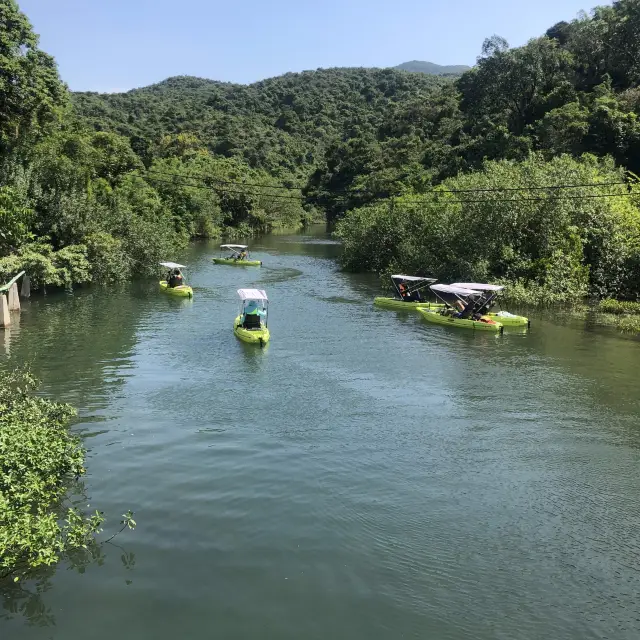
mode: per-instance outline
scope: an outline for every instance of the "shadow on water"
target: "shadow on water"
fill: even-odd
[[[29,626],[42,627],[56,626],[56,619],[53,608],[47,603],[46,595],[53,587],[55,574],[64,568],[68,571],[84,574],[90,566],[103,567],[108,558],[104,548],[119,549],[122,568],[127,572],[132,572],[137,564],[134,552],[127,551],[124,546],[111,542],[95,544],[86,549],[76,550],[66,555],[58,566],[39,571],[33,578],[25,581],[15,582],[10,578],[0,582],[0,597],[4,611],[0,615],[0,620],[10,623],[25,623]],[[129,587],[133,582],[132,573],[124,573],[124,584]]]
[[[256,344],[249,344],[242,341],[238,340],[240,350],[242,354],[242,358],[249,374],[257,373],[259,371],[263,369],[267,361],[267,357],[272,344],[269,342],[263,346]]]
[[[57,565],[42,568],[36,571],[28,578],[15,581],[9,576],[0,581],[0,595],[3,611],[0,615],[0,621],[10,624],[38,627],[49,627],[57,625],[54,610],[48,603],[46,594],[53,589],[56,575],[64,569],[82,575],[91,567],[103,567],[107,562],[109,552],[118,549],[122,566],[125,572],[124,584],[128,586],[133,582],[131,573],[136,565],[135,554],[117,542],[119,534],[117,529],[112,533],[102,533],[102,540],[94,539],[86,547],[69,550],[62,555],[61,560]],[[82,512],[90,499],[84,483],[76,480],[71,487],[66,505]],[[63,520],[66,506],[61,505],[58,517]]]
[[[298,278],[303,275],[303,271],[293,268],[284,268],[262,267],[259,280],[261,285],[267,285],[285,282]]]

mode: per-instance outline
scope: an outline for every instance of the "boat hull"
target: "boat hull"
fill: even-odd
[[[177,287],[169,287],[167,281],[160,281],[159,285],[160,285],[161,290],[170,295],[177,296],[175,297],[192,298],[193,296],[193,291],[191,286],[185,285],[181,285]]]
[[[439,309],[444,308],[445,305],[440,303],[427,302],[406,302],[397,298],[385,297],[376,297],[374,300],[374,305],[383,308],[398,310],[415,310],[420,308],[435,309]]]
[[[262,262],[258,260],[241,260],[225,258],[212,258],[212,261],[217,264],[229,265],[236,266],[253,266],[260,267],[262,264]]]
[[[519,316],[515,315],[510,317],[508,316],[501,316],[495,313],[489,313],[488,316],[493,320],[501,324],[506,327],[530,327],[530,322],[528,318],[523,316]]]
[[[467,319],[456,318],[452,316],[444,316],[437,312],[426,309],[419,308],[418,311],[424,319],[432,323],[448,326],[453,326],[470,330],[487,332],[502,333],[503,329],[503,325],[497,322],[493,324]]]
[[[258,329],[249,330],[241,327],[241,316],[237,316],[234,322],[234,333],[237,338],[247,343],[265,345],[269,342],[270,338],[269,328],[265,327]]]

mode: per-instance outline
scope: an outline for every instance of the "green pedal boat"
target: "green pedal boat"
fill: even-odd
[[[512,314],[506,311],[494,312],[488,312],[496,304],[499,293],[504,290],[503,286],[479,283],[454,283],[451,286],[464,288],[482,292],[486,298],[481,312],[485,312],[486,315],[502,324],[506,327],[530,327],[530,320],[526,317]]]
[[[221,257],[212,258],[213,263],[236,266],[253,266],[260,267],[263,263],[259,260],[251,260],[249,254],[247,245],[223,244],[225,245],[221,245]],[[231,256],[224,257],[222,253],[226,251],[231,251]]]
[[[161,280],[159,284],[161,291],[176,297],[189,298],[193,298],[193,292],[192,287],[186,284],[181,270],[187,267],[173,262],[161,262],[160,265],[170,270],[169,271],[165,280]]]
[[[503,325],[493,320],[486,321],[457,318],[447,314],[446,310],[439,311],[419,308],[418,311],[424,319],[432,323],[469,329],[480,331],[485,331],[499,333],[503,333]]]
[[[256,289],[239,289],[238,292],[241,302],[241,307],[240,314],[235,318],[233,327],[235,336],[245,342],[264,346],[270,341],[270,333],[268,327],[268,299],[265,291]]]
[[[424,319],[432,323],[437,324],[487,332],[503,333],[503,324],[486,315],[482,315],[479,311],[483,309],[488,296],[483,292],[454,285],[433,285],[429,288],[443,304],[444,308],[436,311],[419,307],[418,311]]]
[[[444,305],[426,300],[422,292],[432,284],[436,282],[437,279],[417,276],[397,275],[392,275],[391,279],[393,287],[396,293],[396,297],[376,297],[373,304],[379,307],[396,310],[415,310],[421,308],[428,308],[435,309],[444,307]]]

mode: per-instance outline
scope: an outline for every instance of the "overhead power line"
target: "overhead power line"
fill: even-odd
[[[425,195],[433,193],[449,193],[453,194],[466,193],[482,193],[505,192],[557,190],[584,188],[600,188],[614,186],[631,185],[632,183],[626,180],[618,181],[563,184],[557,185],[535,186],[505,187],[458,189],[444,189],[437,187],[423,191],[420,195]],[[200,180],[233,186],[256,187],[277,190],[302,191],[307,186],[292,186],[225,180],[193,172],[189,175],[148,169],[144,172],[148,174],[177,177],[184,179]],[[361,194],[380,195],[380,192],[368,189],[333,189],[330,194],[337,194],[356,195]]]
[[[277,185],[262,183],[256,183],[235,181],[225,180],[208,176],[204,174],[193,174],[187,175],[176,173],[155,171],[148,169],[144,172],[148,174],[163,175],[183,178],[184,179],[195,179],[229,185],[237,185],[266,188],[278,190],[292,190],[301,191],[303,187],[290,187],[283,185]]]
[[[640,193],[627,193],[586,194],[561,196],[540,197],[526,198],[503,198],[499,199],[491,198],[487,198],[471,200],[452,200],[448,199],[432,201],[437,204],[450,204],[485,203],[510,203],[533,202],[562,201],[560,200],[576,200],[600,198],[619,197],[640,197]],[[425,202],[426,200],[417,198],[415,202]]]
[[[192,188],[208,190],[216,192],[229,193],[241,195],[248,195],[265,196],[271,198],[294,200],[300,201],[305,198],[302,196],[292,196],[251,191],[241,190],[233,190],[223,187],[218,187],[201,184],[196,184],[185,182],[178,182],[161,178],[149,177],[151,181],[159,182]],[[238,183],[237,184],[242,185],[242,183]]]
[[[554,196],[544,197],[508,198],[455,199],[434,200],[425,198],[423,193],[412,199],[414,204],[430,201],[439,205],[485,203],[509,203],[540,202],[619,197],[638,197],[640,194],[629,192],[623,193],[605,193]],[[227,188],[186,182],[186,176],[179,176],[183,179],[179,182],[151,176],[150,180],[185,187],[208,190],[219,193],[225,193],[238,195],[261,196],[278,199],[305,201],[312,201],[310,197],[277,194]],[[492,190],[479,189],[477,190],[466,190],[465,193],[484,193],[501,191],[500,189]],[[232,182],[233,185],[244,186],[246,183]],[[606,186],[606,183],[598,183],[590,186]],[[453,191],[438,191],[434,194],[449,193]],[[610,183],[614,184],[627,184],[625,183]],[[562,188],[568,188],[565,184]],[[579,185],[571,185],[572,188]]]

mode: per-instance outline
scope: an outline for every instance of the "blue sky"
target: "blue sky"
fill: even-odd
[[[192,75],[219,80],[246,83],[292,71],[338,66],[392,66],[415,58],[442,64],[474,64],[484,38],[496,33],[506,38],[513,47],[524,43],[560,20],[572,20],[580,10],[591,10],[589,0],[351,0],[296,1],[288,0],[69,0],[18,0],[22,10],[27,14],[41,38],[41,47],[56,57],[63,78],[73,90],[118,91],[143,86],[176,75]]]

